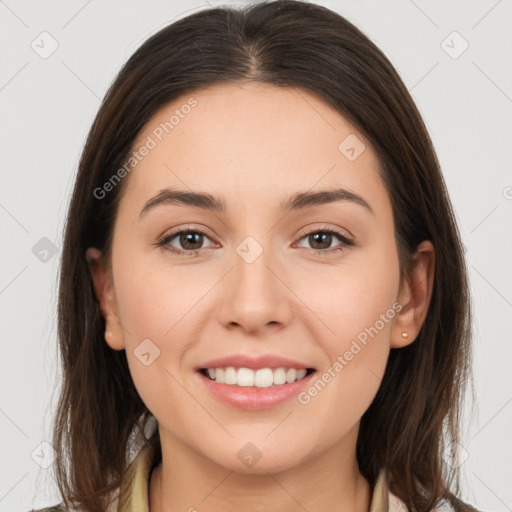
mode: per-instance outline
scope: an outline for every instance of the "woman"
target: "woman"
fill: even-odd
[[[59,291],[59,335],[64,381],[54,427],[57,477],[65,509],[124,511],[263,510],[430,511],[475,510],[455,497],[460,494],[457,455],[460,410],[471,367],[470,299],[460,236],[432,143],[412,98],[391,63],[364,34],[337,13],[312,4],[286,0],[259,4],[243,9],[211,8],[179,20],[148,39],[127,62],[112,85],[93,124],[83,152],[66,225]]]

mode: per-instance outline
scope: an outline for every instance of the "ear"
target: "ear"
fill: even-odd
[[[85,256],[88,263],[96,295],[102,315],[105,319],[106,326],[105,335],[105,340],[112,349],[117,350],[121,350],[125,348],[124,335],[118,315],[116,306],[112,275],[101,256],[101,251],[93,247],[91,247],[86,250]]]
[[[415,340],[426,318],[432,294],[433,288],[435,264],[435,250],[433,245],[430,241],[426,240],[419,245],[414,256],[414,263],[411,277],[409,283],[405,278],[399,291],[398,302],[403,306],[396,318],[393,327],[391,343],[391,348],[401,348],[410,344]],[[401,333],[407,333],[406,338]]]

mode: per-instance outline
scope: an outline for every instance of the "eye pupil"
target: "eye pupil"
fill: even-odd
[[[329,248],[331,244],[331,240],[332,234],[323,232],[317,232],[317,233],[310,235],[310,241],[311,243],[311,238],[315,243],[319,242],[325,244],[319,249],[322,249]],[[328,243],[326,245],[325,242],[327,238]]]
[[[185,232],[187,233],[181,235],[180,238],[180,244],[186,249],[193,250],[200,249],[202,244],[202,236],[204,236],[200,233],[194,232]],[[195,244],[200,243],[198,247],[191,246],[188,244],[194,244],[194,238],[197,238],[195,237],[199,237],[199,242],[196,239]]]

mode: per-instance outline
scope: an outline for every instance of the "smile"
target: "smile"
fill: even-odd
[[[312,378],[317,372],[312,368],[301,369],[278,367],[280,368],[265,368],[251,369],[244,367],[219,367],[215,368],[200,368],[195,372],[208,393],[217,400],[223,403],[235,408],[255,411],[272,408],[296,398],[310,383]]]
[[[254,369],[242,367],[238,368],[230,366],[228,367],[208,368],[204,368],[200,370],[203,375],[220,384],[224,384],[232,386],[265,388],[284,385],[299,381],[314,371],[312,368],[304,369],[286,368],[282,367],[278,368],[266,368]]]

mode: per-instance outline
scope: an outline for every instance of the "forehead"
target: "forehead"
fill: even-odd
[[[283,88],[260,83],[216,85],[181,96],[160,109],[143,128],[132,149],[144,154],[137,162],[129,176],[126,194],[142,200],[169,186],[193,190],[200,188],[217,196],[249,199],[253,202],[265,201],[274,196],[281,202],[295,191],[340,186],[371,196],[378,202],[386,199],[375,197],[386,193],[378,173],[378,163],[371,147],[347,120],[323,101],[311,93],[299,88]]]

